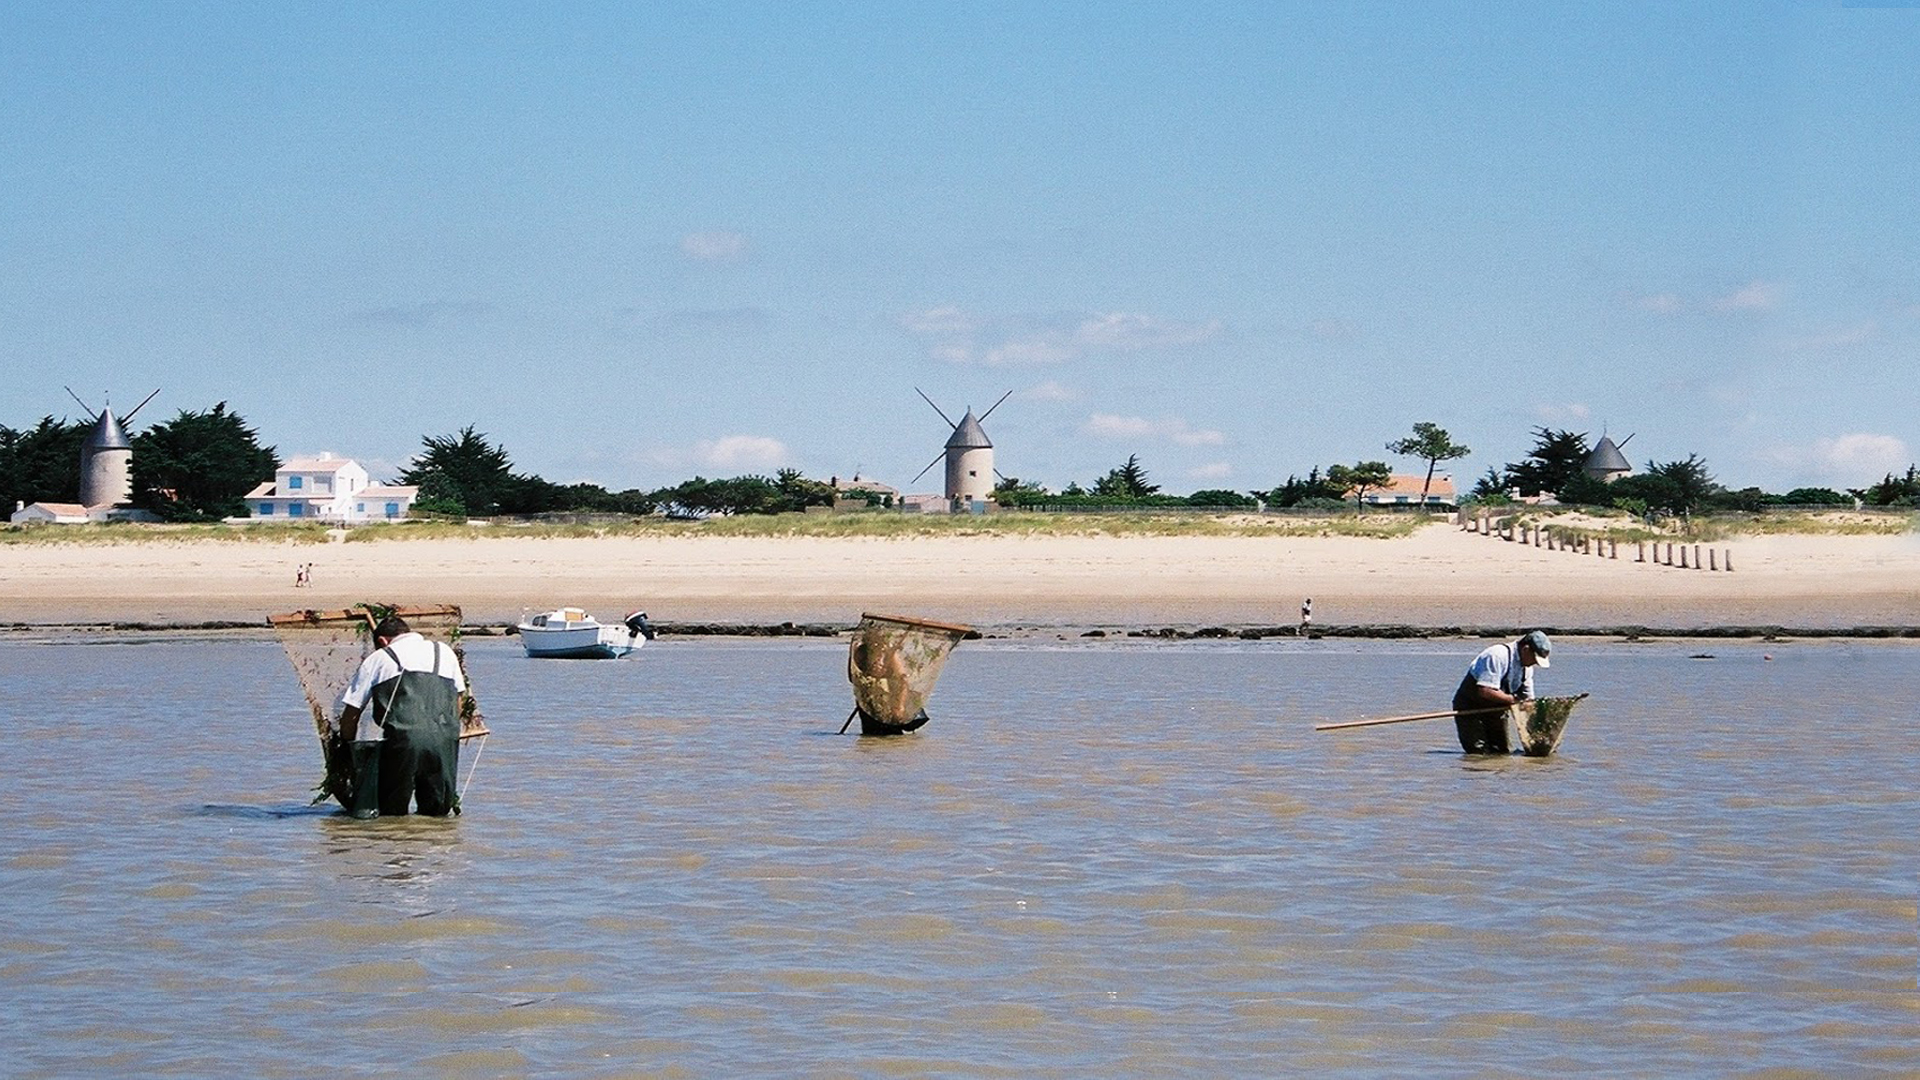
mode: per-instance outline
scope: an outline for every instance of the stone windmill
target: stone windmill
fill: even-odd
[[[1623,454],[1623,446],[1633,438],[1631,434],[1617,444],[1604,434],[1583,462],[1583,470],[1590,478],[1609,483],[1632,472],[1632,467]]]
[[[68,392],[93,421],[93,429],[81,449],[79,499],[80,505],[88,507],[124,505],[132,501],[131,461],[133,448],[124,425],[159,393],[158,388],[123,418],[115,418],[109,403],[97,413],[68,388]]]
[[[958,504],[987,501],[994,490],[996,473],[993,460],[993,445],[984,431],[981,423],[1011,395],[1011,389],[977,419],[969,406],[961,421],[956,423],[916,386],[916,391],[952,429],[941,456],[937,457],[915,477],[915,482],[936,464],[946,461],[944,496]]]

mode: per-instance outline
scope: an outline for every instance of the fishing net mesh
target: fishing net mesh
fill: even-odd
[[[292,666],[308,702],[327,767],[327,777],[317,788],[321,799],[344,790],[346,764],[338,754],[339,729],[336,703],[363,659],[374,649],[373,627],[386,614],[398,614],[421,636],[449,644],[466,674],[465,656],[460,643],[461,610],[458,606],[402,607],[363,603],[350,609],[326,611],[307,610],[271,616],[268,621]],[[489,734],[475,701],[471,679],[467,679],[468,693],[462,697],[461,739]]]
[[[849,650],[848,671],[857,710],[875,722],[889,727],[908,727],[920,715],[952,648],[972,632],[970,627],[900,617],[865,614],[855,630]]]
[[[1528,708],[1513,709],[1513,721],[1524,753],[1531,756],[1546,756],[1557,748],[1571,713],[1581,697],[1550,697],[1533,700]]]

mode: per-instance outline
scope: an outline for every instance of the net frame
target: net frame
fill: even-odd
[[[864,613],[849,642],[847,673],[853,692],[856,712],[864,722],[884,729],[912,730],[924,721],[924,707],[954,646],[974,633],[972,626],[904,616]]]

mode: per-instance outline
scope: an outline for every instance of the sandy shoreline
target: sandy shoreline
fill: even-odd
[[[863,609],[907,613],[1000,629],[1050,629],[1292,625],[1310,595],[1318,625],[1648,627],[1781,626],[1819,628],[1920,626],[1920,536],[1789,536],[1742,538],[1713,546],[1733,556],[1733,573],[1639,564],[1627,548],[1615,559],[1537,549],[1435,525],[1404,539],[1247,537],[949,536],[899,538],[709,537],[431,539],[313,545],[208,541],[115,545],[53,544],[0,547],[0,623],[29,626],[110,623],[165,625],[261,621],[271,612],[372,601],[460,603],[469,623],[510,623],[526,611],[572,603],[609,619],[639,607],[665,623],[851,623]],[[313,587],[294,588],[295,567],[313,563]]]

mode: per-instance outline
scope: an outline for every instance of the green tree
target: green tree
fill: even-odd
[[[1866,505],[1881,506],[1920,506],[1920,468],[1911,465],[1903,477],[1888,473],[1880,483],[1854,492]]]
[[[1290,475],[1285,483],[1264,493],[1255,493],[1271,506],[1285,508],[1289,507],[1318,506],[1327,503],[1342,504],[1348,489],[1334,486],[1316,465],[1304,480]]]
[[[1254,498],[1236,491],[1221,489],[1208,489],[1194,492],[1186,498],[1188,505],[1199,508],[1246,509],[1256,506]]]
[[[1649,462],[1643,474],[1619,478],[1608,487],[1617,503],[1637,500],[1652,510],[1678,515],[1687,515],[1703,509],[1720,490],[1707,469],[1706,462],[1691,454],[1687,460],[1662,463]]]
[[[1422,505],[1426,504],[1433,476],[1439,462],[1463,458],[1472,452],[1469,447],[1454,443],[1446,430],[1431,422],[1416,422],[1410,437],[1392,441],[1385,446],[1393,454],[1421,459],[1428,463],[1420,500]]]
[[[1583,466],[1590,451],[1584,433],[1577,434],[1566,431],[1556,431],[1543,426],[1534,430],[1535,446],[1523,461],[1506,465],[1505,478],[1508,488],[1517,488],[1522,496],[1546,493],[1557,496],[1576,479],[1584,476]]]
[[[1138,461],[1137,455],[1131,455],[1123,465],[1110,471],[1107,475],[1096,482],[1092,490],[1093,495],[1127,498],[1139,498],[1151,495],[1159,491],[1159,486],[1148,482],[1147,474]]]
[[[1380,461],[1364,461],[1353,466],[1333,465],[1327,469],[1327,482],[1345,493],[1351,493],[1356,500],[1356,507],[1364,505],[1364,495],[1368,490],[1383,487],[1391,481],[1392,474],[1388,465]]]
[[[89,425],[58,420],[46,415],[32,428],[21,430],[0,426],[0,507],[10,514],[15,503],[50,502],[75,503],[79,496],[79,461],[82,448],[91,431]]]
[[[525,478],[514,475],[507,451],[490,443],[470,425],[451,435],[423,437],[423,449],[402,472],[399,483],[421,486],[421,497],[430,497],[437,506],[449,506],[457,500],[463,514],[479,516],[522,511]]]
[[[173,420],[157,424],[133,438],[132,477],[135,504],[171,521],[207,521],[246,514],[244,497],[252,488],[272,479],[281,461],[272,447],[259,446],[256,432],[223,401],[207,412],[182,410]]]
[[[1485,474],[1478,479],[1470,492],[1470,497],[1478,502],[1504,504],[1510,500],[1508,481],[1499,469],[1490,466]]]

